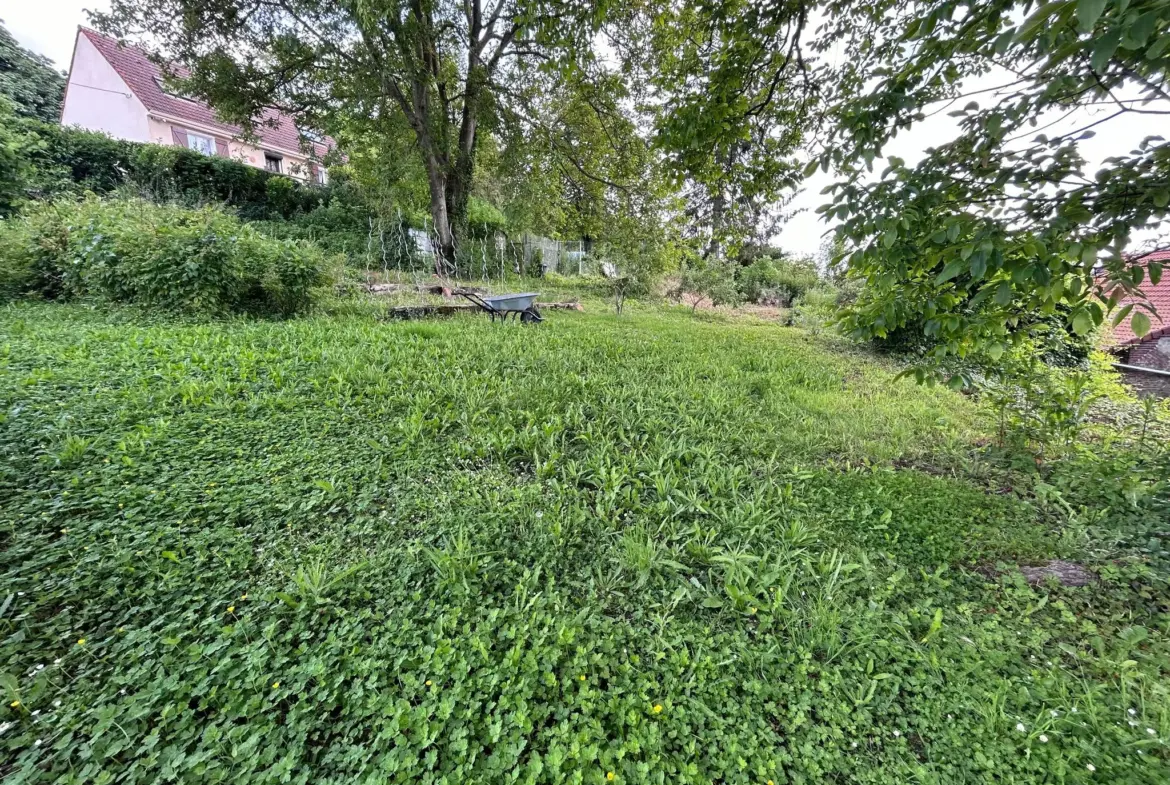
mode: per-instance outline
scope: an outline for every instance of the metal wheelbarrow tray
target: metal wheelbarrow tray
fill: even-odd
[[[542,318],[536,308],[535,301],[540,293],[520,293],[483,296],[475,292],[460,289],[454,292],[490,314],[493,323],[497,315],[505,322],[510,315],[514,319],[518,319],[523,323],[541,323]]]

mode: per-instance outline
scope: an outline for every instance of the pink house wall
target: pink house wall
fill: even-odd
[[[186,120],[168,118],[149,113],[145,106],[88,38],[79,32],[77,37],[62,111],[61,124],[105,133],[117,139],[170,146],[175,144],[172,125],[214,138],[226,138],[222,130],[204,127]],[[282,155],[282,173],[302,181],[308,180],[311,172],[307,158],[298,151],[269,148],[271,152]],[[229,139],[229,158],[259,168],[265,168],[265,150],[235,139]]]
[[[126,83],[86,37],[79,34],[76,42],[62,111],[61,124],[106,133],[113,137],[138,142],[152,141],[146,108],[132,92]]]
[[[162,145],[174,145],[174,138],[172,128],[176,127],[213,138],[225,138],[222,131],[210,128],[185,120],[172,120],[151,114],[148,116],[149,142]],[[259,168],[265,168],[265,150],[235,139],[229,139],[229,157],[235,161]],[[310,174],[309,162],[303,154],[272,148],[266,149],[283,157],[282,173],[299,180],[307,180]]]

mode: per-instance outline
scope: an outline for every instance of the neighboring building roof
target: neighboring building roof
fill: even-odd
[[[240,127],[222,122],[211,107],[201,101],[182,98],[165,92],[161,86],[164,75],[159,66],[152,62],[144,51],[131,45],[127,45],[82,26],[79,31],[92,43],[149,111],[216,129],[232,137],[239,137],[244,133]],[[268,107],[256,123],[255,134],[263,145],[290,151],[299,151],[301,147],[300,135],[292,118],[286,114]],[[327,139],[328,146],[314,141],[315,154],[323,157],[332,145],[332,140]],[[182,77],[188,72],[176,66],[175,75]]]
[[[1131,261],[1135,263],[1161,262],[1164,266],[1162,277],[1157,285],[1150,284],[1148,276],[1141,287],[1147,302],[1153,306],[1157,313],[1150,315],[1152,326],[1151,330],[1145,337],[1139,337],[1133,332],[1128,316],[1124,321],[1113,328],[1113,343],[1118,347],[1136,344],[1170,335],[1170,249],[1163,249],[1135,257]],[[1131,303],[1140,302],[1138,298],[1128,297],[1119,301],[1118,308]]]

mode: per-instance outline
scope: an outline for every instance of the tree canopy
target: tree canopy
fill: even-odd
[[[656,131],[656,143],[664,155],[664,166],[674,176],[685,198],[689,231],[701,242],[703,256],[721,256],[729,243],[765,243],[776,231],[784,196],[799,184],[802,166],[797,153],[816,123],[819,86],[814,65],[805,59],[812,2],[756,2],[749,1],[676,3],[660,0],[628,4],[629,23],[622,25],[617,45],[627,56]]]
[[[11,101],[16,115],[53,123],[59,122],[65,81],[61,73],[54,68],[51,60],[44,56],[30,51],[20,46],[0,21],[0,95],[5,96]]]
[[[596,67],[591,36],[602,20],[603,5],[555,0],[429,0],[381,0],[371,3],[289,0],[276,4],[261,0],[149,0],[114,0],[109,14],[95,16],[100,26],[114,34],[156,41],[155,55],[189,67],[182,80],[184,89],[208,99],[225,117],[248,127],[267,105],[287,110],[307,125],[341,135],[359,158],[369,153],[384,166],[409,166],[423,175],[440,260],[453,258],[459,233],[465,228],[469,201],[476,182],[477,156],[486,133],[501,136],[508,129],[524,128],[530,134],[550,117],[532,117],[533,108],[553,105],[555,97],[596,77],[603,92],[606,86],[604,70]],[[553,150],[601,184],[623,185],[579,165],[566,133]],[[387,155],[395,151],[415,156],[410,164],[396,163]],[[569,129],[562,111],[560,132]],[[602,102],[584,105],[599,112]]]
[[[1170,57],[1170,6],[1158,1],[1069,0],[1065,2],[925,0],[911,3],[831,4],[829,35],[843,37],[853,55],[837,75],[833,111],[834,134],[820,161],[844,175],[822,212],[838,221],[850,270],[867,281],[867,288],[844,322],[857,337],[881,336],[915,321],[937,342],[930,357],[984,353],[996,359],[1039,318],[1059,313],[1078,334],[1104,323],[1112,305],[1162,276],[1160,264],[1138,265],[1128,253],[1134,232],[1162,222],[1170,202],[1170,148],[1160,136],[1149,137],[1134,150],[1120,150],[1095,171],[1089,170],[1079,144],[1114,121],[1141,115],[1170,115],[1166,80]],[[932,148],[915,165],[891,156],[876,182],[869,174],[892,136],[942,109],[951,109],[961,128],[956,139]],[[1119,308],[1113,321],[1129,318],[1139,336],[1150,328],[1148,304]],[[1076,126],[1045,134],[1065,117],[1086,117],[1090,109],[1099,112]],[[965,92],[977,77],[994,84],[975,93]]]

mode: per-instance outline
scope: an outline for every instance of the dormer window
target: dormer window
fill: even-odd
[[[186,94],[181,93],[170,87],[167,84],[161,77],[156,76],[154,79],[159,89],[169,96],[183,100],[192,102],[196,102],[199,100]]]

